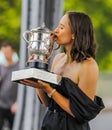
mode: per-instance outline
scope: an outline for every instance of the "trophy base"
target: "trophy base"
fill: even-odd
[[[48,71],[48,64],[46,62],[42,62],[34,61],[33,62],[29,62],[29,67],[32,68],[37,68],[43,70]]]
[[[61,76],[47,71],[42,70],[35,68],[30,68],[28,69],[21,70],[15,71],[13,71],[12,74],[11,81],[21,83],[20,81],[25,79],[29,79],[37,82],[38,79],[46,82],[58,85],[61,80]]]

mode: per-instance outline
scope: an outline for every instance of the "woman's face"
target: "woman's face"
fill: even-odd
[[[55,35],[57,36],[56,41],[58,44],[62,45],[66,45],[71,43],[74,38],[74,37],[69,24],[69,19],[67,14],[65,15],[64,15],[60,21],[60,22],[58,26],[55,30]]]

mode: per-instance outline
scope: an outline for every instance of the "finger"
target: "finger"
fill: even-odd
[[[32,86],[38,86],[38,83],[34,81],[25,79],[24,78],[24,82],[29,85]]]
[[[45,59],[45,62],[48,62],[48,59]]]
[[[40,80],[38,80],[38,83],[43,86],[48,86],[49,84]]]
[[[25,85],[27,85],[27,83],[23,81],[21,81],[19,82]]]
[[[26,68],[28,66],[30,61],[34,59],[30,57],[26,62],[25,64]]]
[[[39,80],[38,79],[38,83],[43,85],[45,83],[43,81]]]
[[[34,59],[34,55],[31,55],[26,63],[27,66],[29,62]]]
[[[25,79],[19,82],[27,86],[30,86],[36,88],[42,88],[42,85],[41,85],[36,82],[29,80]]]
[[[23,81],[30,83],[38,83],[29,79],[24,79]]]
[[[31,86],[35,84],[29,81],[23,80],[19,82],[25,85]]]
[[[30,60],[34,59],[34,55],[32,55],[29,57],[29,61]]]

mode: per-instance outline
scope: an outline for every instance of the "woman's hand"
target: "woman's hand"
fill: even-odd
[[[48,84],[41,81],[39,81],[35,82],[30,80],[25,79],[25,80],[20,81],[21,83],[26,85],[31,86],[37,89],[36,90],[38,96],[41,101],[41,103],[45,105],[46,106],[48,106],[49,99],[47,94],[45,90],[46,87],[48,87]]]
[[[26,66],[28,66],[29,62],[34,59],[34,55],[31,55],[26,63]]]
[[[27,61],[26,64],[27,67],[29,63],[30,62],[33,60],[34,60],[34,55],[31,55]],[[48,61],[47,57],[46,59],[43,60],[47,63]]]
[[[30,80],[25,79],[19,82],[25,85],[30,86],[31,86],[35,88],[39,88],[44,90],[45,92],[50,88],[52,87],[47,83],[39,80],[37,82]]]
[[[35,82],[31,80],[23,79],[25,80],[20,81],[21,83],[25,85],[34,87],[35,88],[41,89],[46,93],[48,94],[49,93],[54,89],[49,85],[51,84],[44,82],[40,80],[39,80],[36,82]]]
[[[27,79],[23,79],[25,80],[22,80],[19,82],[25,85],[30,86],[36,88],[41,88],[41,87],[38,83],[38,82]]]
[[[38,80],[39,85],[43,88],[44,92],[48,95],[52,95],[51,94],[54,90],[57,91],[55,89],[50,86],[50,84],[42,81]]]
[[[49,89],[50,88],[52,88],[49,83],[43,82],[45,81],[38,80],[39,87],[40,85],[46,93]]]

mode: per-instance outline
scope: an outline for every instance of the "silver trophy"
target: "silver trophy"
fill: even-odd
[[[48,29],[45,25],[46,24],[41,24],[43,25],[39,27],[31,30],[30,31],[26,31],[23,33],[23,37],[24,39],[28,44],[28,50],[29,56],[33,55],[34,57],[34,59],[30,61],[29,62],[28,67],[29,65],[29,68],[22,70],[14,71],[12,74],[12,81],[17,82],[18,82],[24,79],[28,79],[36,81],[39,79],[45,81],[45,82],[49,82],[54,84],[58,84],[60,82],[61,78],[61,76],[50,72],[48,70],[49,65],[48,62],[49,59],[52,54],[53,50],[56,50],[60,47],[54,48],[54,43],[51,37],[51,35],[54,33]]]

